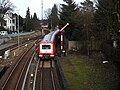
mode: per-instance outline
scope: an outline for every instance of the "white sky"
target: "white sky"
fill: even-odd
[[[33,15],[35,11],[37,15],[40,19],[41,17],[41,0],[10,0],[11,4],[12,2],[14,6],[15,5],[17,8],[15,10],[16,13],[18,13],[23,17],[25,17],[28,6],[30,9],[30,14]],[[43,14],[44,12],[44,11],[48,9],[48,8],[52,8],[55,3],[58,4],[63,3],[63,0],[43,0]],[[77,4],[80,2],[86,1],[84,0],[73,0],[76,1]]]

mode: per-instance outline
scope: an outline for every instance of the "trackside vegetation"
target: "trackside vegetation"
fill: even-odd
[[[119,87],[120,80],[119,76],[118,71],[114,64],[110,63],[106,64],[96,62],[96,60],[92,60],[87,58],[86,56],[78,55],[68,55],[70,56],[63,57],[62,64],[61,64],[66,78],[69,86],[70,88],[70,90],[120,90],[120,85]]]

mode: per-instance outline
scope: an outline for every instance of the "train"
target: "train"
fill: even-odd
[[[55,30],[45,35],[44,38],[42,38],[40,42],[38,44],[38,57],[41,59],[54,59],[56,55],[61,53],[62,41],[63,36],[62,38],[62,32],[58,29],[56,30]]]

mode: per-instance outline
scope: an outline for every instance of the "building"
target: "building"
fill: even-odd
[[[12,12],[7,12],[4,16],[4,22],[3,27],[9,31],[7,32],[17,32],[17,14],[13,14]]]

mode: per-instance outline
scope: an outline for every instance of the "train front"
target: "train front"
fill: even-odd
[[[54,47],[53,43],[49,42],[40,42],[38,45],[38,54],[40,59],[53,59],[54,57]]]

